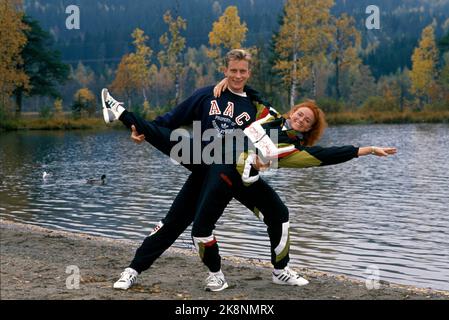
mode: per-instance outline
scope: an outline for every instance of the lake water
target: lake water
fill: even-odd
[[[351,144],[396,146],[399,154],[386,158],[367,156],[339,165],[322,168],[271,170],[263,176],[278,192],[289,208],[291,229],[291,266],[306,267],[363,279],[378,271],[381,280],[449,291],[449,124],[404,125],[337,126],[329,128],[319,144],[323,146]],[[121,239],[142,240],[165,214],[188,174],[187,170],[175,164],[148,144],[138,146],[132,143],[127,131],[110,131],[101,132],[77,131],[0,133],[0,218],[56,229],[81,232]],[[269,242],[264,224],[237,202],[233,200],[217,225],[216,233],[222,255],[254,258],[269,261]],[[84,183],[86,178],[99,176],[107,174],[108,182],[105,186],[94,186]],[[188,229],[174,245],[187,249],[192,246]],[[48,179],[42,180],[43,171],[52,173]]]

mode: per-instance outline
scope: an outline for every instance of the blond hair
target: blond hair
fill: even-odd
[[[242,60],[247,61],[249,66],[251,65],[252,58],[251,54],[247,51],[243,49],[233,49],[226,54],[225,61],[225,66],[228,67],[231,60],[238,60],[238,61]]]

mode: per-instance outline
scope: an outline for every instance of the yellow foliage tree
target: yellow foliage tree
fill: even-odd
[[[411,93],[416,94],[420,102],[420,108],[421,106],[421,102],[424,97],[428,102],[430,95],[430,91],[434,84],[437,74],[438,51],[435,40],[434,29],[432,25],[428,25],[423,31],[419,45],[414,51],[412,58],[412,70],[410,71],[411,87]]]
[[[56,117],[62,117],[63,113],[63,103],[62,99],[58,98],[54,101],[54,105],[55,113]]]
[[[287,0],[284,9],[284,14],[281,26],[279,32],[275,37],[275,48],[276,58],[274,69],[278,71],[282,77],[286,85],[290,90],[289,99],[291,107],[295,104],[297,92],[299,85],[307,79],[315,76],[314,68],[314,64],[324,59],[326,50],[330,43],[332,38],[331,28],[329,24],[330,16],[330,8],[334,5],[334,0]]]
[[[125,94],[128,100],[128,106],[131,107],[131,97],[134,92],[141,91],[146,102],[147,98],[146,91],[151,83],[150,79],[153,68],[150,67],[150,58],[152,54],[152,49],[145,44],[148,39],[143,30],[137,28],[133,31],[132,36],[134,40],[133,42],[136,52],[125,55],[122,59],[117,70],[116,77],[111,85],[111,89],[119,94]]]
[[[75,93],[74,98],[75,102],[74,106],[75,112],[80,114],[87,113],[87,115],[91,116],[95,113],[96,107],[96,99],[94,94],[87,88],[81,88]]]
[[[225,11],[218,21],[214,22],[212,31],[209,34],[209,43],[211,48],[208,52],[208,56],[214,59],[218,65],[222,65],[223,51],[227,51],[234,49],[241,48],[244,41],[245,41],[247,29],[246,23],[242,23],[238,14],[238,10],[236,6],[229,6]]]
[[[29,78],[20,67],[23,63],[20,53],[26,44],[27,40],[24,31],[28,28],[22,21],[23,13],[20,9],[22,3],[21,0],[2,0],[0,3],[0,87],[0,105],[5,106],[14,89],[20,85],[28,89]]]
[[[160,64],[167,67],[175,83],[175,94],[174,105],[178,104],[180,96],[180,79],[183,69],[183,65],[181,62],[180,55],[184,50],[186,42],[185,38],[181,36],[181,30],[186,30],[186,21],[179,16],[175,20],[171,15],[170,11],[167,11],[164,15],[164,22],[169,26],[169,33],[164,33],[160,38],[160,42],[164,49],[159,52],[158,57]]]

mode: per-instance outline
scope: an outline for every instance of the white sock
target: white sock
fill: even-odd
[[[284,269],[274,269],[273,272],[275,275],[278,275],[284,271]]]

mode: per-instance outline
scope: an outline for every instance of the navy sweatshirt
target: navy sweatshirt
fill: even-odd
[[[181,126],[190,125],[194,121],[201,121],[201,132],[213,128],[217,129],[218,136],[222,136],[226,134],[231,133],[236,129],[243,129],[256,120],[257,111],[255,106],[248,97],[244,97],[234,94],[227,90],[218,98],[214,98],[213,91],[214,86],[209,86],[198,90],[191,96],[169,112],[156,118],[155,122],[159,125],[172,129],[178,128]]]

